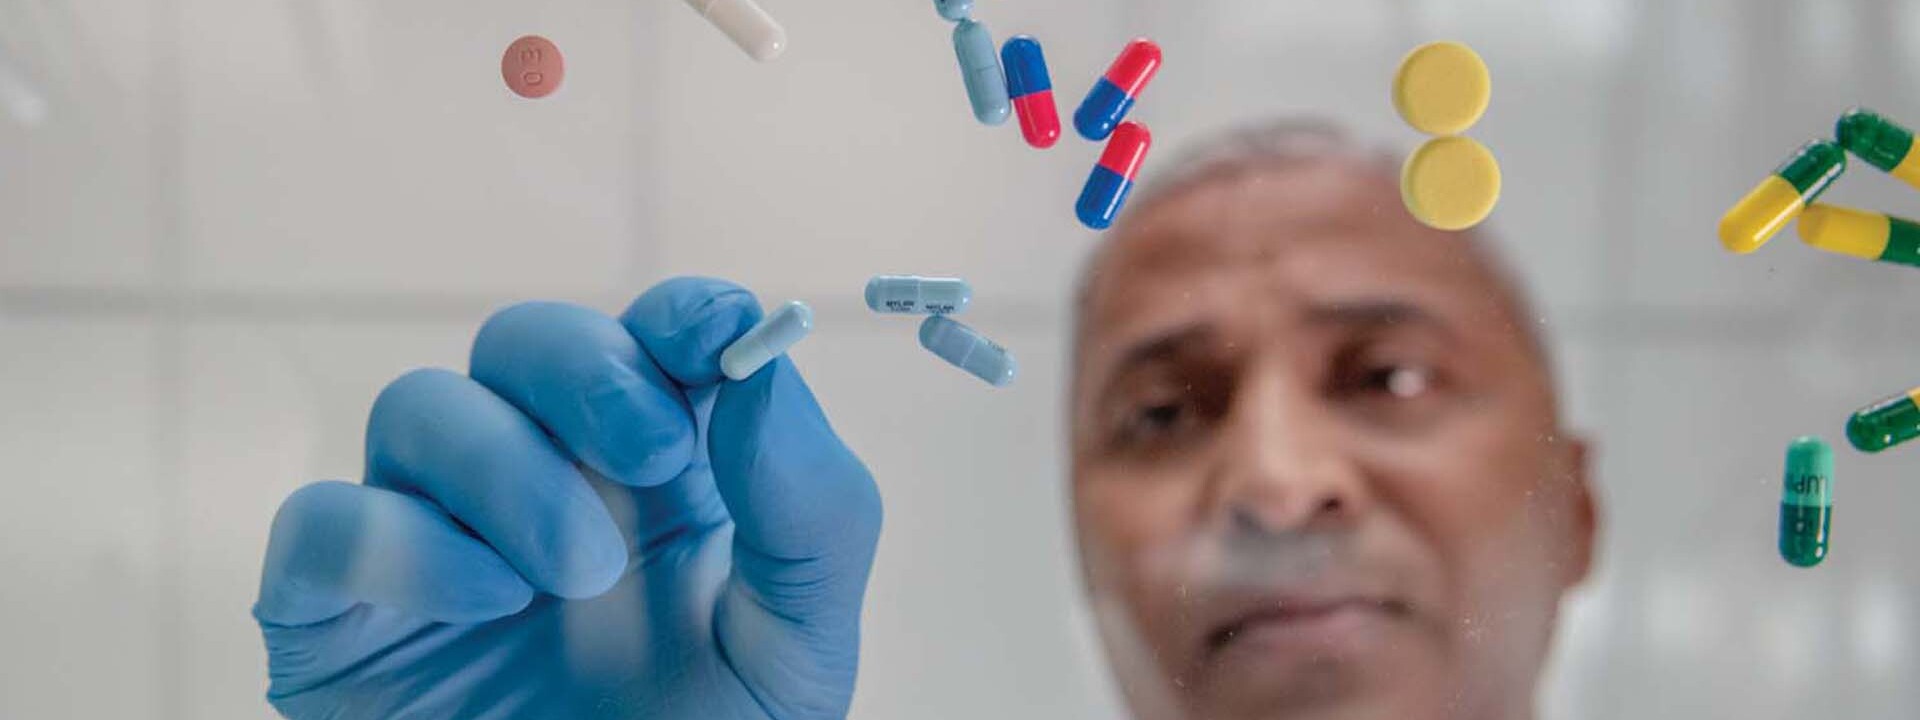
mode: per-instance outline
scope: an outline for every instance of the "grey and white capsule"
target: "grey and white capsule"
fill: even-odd
[[[749,377],[807,335],[812,327],[812,312],[806,304],[798,301],[790,301],[769,314],[726,348],[720,355],[720,365],[725,376],[736,381]]]
[[[869,308],[878,313],[901,314],[954,314],[964,309],[971,300],[971,286],[963,279],[894,275],[882,275],[871,278],[865,289],[865,300]]]
[[[1017,369],[1015,360],[1006,349],[994,343],[969,327],[942,315],[931,315],[923,321],[919,333],[920,342],[924,348],[955,366],[995,386],[1003,386],[1013,382]]]

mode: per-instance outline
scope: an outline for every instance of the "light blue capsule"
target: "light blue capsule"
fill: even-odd
[[[919,339],[924,348],[955,366],[995,386],[1003,386],[1013,382],[1017,369],[1015,361],[1006,349],[994,343],[967,326],[942,315],[932,315],[923,321],[919,333]]]
[[[874,312],[896,314],[951,314],[961,312],[971,300],[971,287],[963,279],[891,275],[881,275],[871,278],[865,289],[865,302]]]
[[[1011,102],[998,51],[990,32],[984,24],[968,19],[958,23],[953,34],[953,44],[974,115],[979,122],[992,126],[1003,124],[1011,114]]]
[[[934,4],[939,15],[944,19],[955,22],[966,20],[970,17],[970,13],[974,3],[973,0],[934,0]]]
[[[808,334],[812,326],[812,310],[800,301],[790,301],[767,316],[727,347],[720,356],[720,365],[725,376],[736,381],[743,380],[783,353]]]

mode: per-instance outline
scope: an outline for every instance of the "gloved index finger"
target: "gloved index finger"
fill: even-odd
[[[711,386],[724,379],[718,359],[722,351],[758,322],[763,314],[755,295],[738,285],[722,280],[698,277],[680,277],[661,282],[637,298],[622,315],[621,322],[667,375],[685,387]]]
[[[497,312],[477,334],[471,357],[471,376],[532,418],[578,459],[608,478],[627,485],[645,487],[663,484],[682,474],[692,459],[696,437],[695,419],[683,393],[640,348],[634,338],[609,316],[587,308],[563,303],[522,303]]]

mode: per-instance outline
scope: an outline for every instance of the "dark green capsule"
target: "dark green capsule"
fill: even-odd
[[[1800,193],[1803,203],[1811,203],[1824,192],[1831,183],[1842,175],[1846,168],[1846,154],[1837,144],[1816,140],[1809,142],[1776,169],[1775,174],[1788,182]]]
[[[1903,218],[1888,216],[1889,228],[1887,247],[1877,259],[1881,261],[1920,267],[1920,224]]]
[[[1792,441],[1787,449],[1778,538],[1779,553],[1788,563],[1800,567],[1812,567],[1824,560],[1828,553],[1831,527],[1832,505],[1833,453],[1826,443],[1816,437],[1801,437]]]
[[[1904,161],[1912,146],[1914,137],[1911,131],[1867,108],[1855,107],[1843,114],[1836,124],[1836,139],[1845,149],[1864,161],[1884,171],[1892,172]]]
[[[1849,419],[1846,426],[1847,437],[1855,448],[1864,452],[1875,453],[1920,436],[1920,387],[1906,393],[1885,399],[1855,412]]]

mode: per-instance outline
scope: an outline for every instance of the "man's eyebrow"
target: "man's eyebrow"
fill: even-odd
[[[1428,327],[1450,337],[1456,330],[1438,315],[1419,305],[1408,301],[1395,299],[1366,299],[1315,306],[1309,309],[1307,316],[1310,324],[1346,326],[1367,329],[1409,325]]]
[[[1153,334],[1133,343],[1124,350],[1114,366],[1114,374],[1120,374],[1133,367],[1165,361],[1191,351],[1193,345],[1206,343],[1217,333],[1212,323],[1196,322],[1177,326]]]

